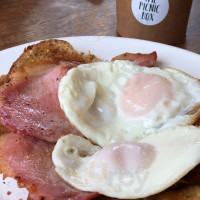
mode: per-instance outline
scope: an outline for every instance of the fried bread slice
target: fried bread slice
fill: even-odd
[[[17,69],[32,65],[51,64],[57,64],[61,62],[70,61],[77,61],[83,63],[89,63],[93,62],[100,61],[100,59],[93,55],[89,53],[87,54],[82,53],[78,53],[72,46],[71,44],[67,42],[62,40],[50,39],[51,40],[46,40],[30,46],[24,49],[24,51],[20,57],[14,62],[10,69],[9,74],[8,72],[9,75],[15,72]]]

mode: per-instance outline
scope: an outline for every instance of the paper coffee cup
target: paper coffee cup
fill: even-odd
[[[117,14],[117,31],[120,36],[127,37],[136,38],[154,41],[170,44],[177,43],[185,39],[186,32],[190,11],[192,3],[192,0],[116,0]]]

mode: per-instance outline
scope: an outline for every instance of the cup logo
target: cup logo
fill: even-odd
[[[158,24],[162,21],[164,20],[168,13],[169,9],[169,1],[167,0],[132,0],[132,10],[133,14],[138,21],[143,24],[146,25],[150,26]]]

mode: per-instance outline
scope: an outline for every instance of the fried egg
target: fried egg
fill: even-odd
[[[145,137],[150,134],[158,132],[164,129],[178,125],[187,125],[192,124],[199,115],[200,89],[200,82],[196,79],[184,73],[172,68],[165,68],[161,69],[156,67],[152,68],[142,67],[135,64],[129,61],[115,61],[113,62],[100,62],[89,64],[84,64],[70,70],[65,77],[61,80],[58,93],[60,104],[66,116],[70,121],[82,134],[93,142],[103,147],[112,143],[124,141],[137,141]]]
[[[163,130],[156,134],[152,134],[142,139],[138,142],[127,142],[113,143],[103,148],[93,144],[80,136],[70,135],[65,136],[58,140],[53,152],[52,158],[58,174],[69,184],[81,190],[86,191],[97,192],[106,196],[124,199],[134,199],[146,197],[161,192],[175,183],[197,165],[200,163],[200,128],[193,126],[178,127]]]

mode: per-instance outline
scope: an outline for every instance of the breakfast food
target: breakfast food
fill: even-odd
[[[125,53],[117,56],[113,58],[112,57],[112,61],[119,60],[128,60],[133,62],[138,65],[143,66],[150,67],[154,67],[155,65],[155,63],[157,59],[157,54],[155,51],[149,54],[144,54],[138,53],[134,54],[130,53]]]
[[[58,200],[63,199],[70,200],[82,199],[86,200],[101,195],[95,192],[105,193],[98,190],[88,192],[75,189],[69,181],[65,182],[66,177],[59,176],[55,171],[51,156],[53,150],[56,143],[61,136],[74,138],[73,148],[57,148],[68,153],[79,153],[80,160],[74,159],[74,155],[67,155],[71,158],[65,163],[76,166],[76,162],[89,160],[95,158],[94,153],[98,151],[101,159],[104,154],[105,150],[111,148],[107,145],[103,148],[93,144],[87,138],[83,139],[84,134],[79,131],[79,127],[75,127],[68,119],[63,111],[60,107],[57,93],[60,81],[71,68],[75,68],[81,64],[85,64],[96,62],[101,60],[90,54],[87,55],[76,52],[70,44],[64,41],[52,40],[48,40],[29,47],[24,52],[11,68],[8,75],[2,76],[0,82],[0,122],[2,125],[0,139],[0,173],[4,173],[4,176],[12,177],[18,180],[19,186],[25,186],[29,192],[29,199],[36,200],[46,199],[49,200]],[[173,194],[175,199],[180,198],[185,198],[189,195],[190,200],[196,200],[197,195],[199,189],[197,185],[199,181],[198,177],[194,178],[199,171],[198,166],[177,183],[178,187],[178,192],[173,192],[177,187],[176,185],[164,192],[147,198],[149,200],[156,200],[160,197],[170,200]],[[127,59],[135,62],[139,65],[154,66],[157,56],[155,52],[148,54],[130,54],[122,55],[112,59]],[[168,180],[172,185],[175,182],[198,163],[198,155],[196,152],[199,146],[195,144],[191,149],[194,154],[190,157],[190,161],[194,161],[193,166],[189,161],[185,166],[176,176]],[[156,159],[157,152],[152,144],[140,145],[138,140],[137,144],[143,148],[142,153],[152,153],[152,157],[141,162],[147,168],[153,166]],[[198,107],[195,101],[187,105],[191,106],[189,116],[193,120],[187,123],[191,124],[198,119]],[[181,137],[185,130],[190,137],[187,142],[194,143],[193,138],[198,139],[198,134],[193,133],[189,134],[186,130],[195,128],[188,127],[180,133]],[[59,163],[55,160],[60,158],[55,156],[53,161],[58,169]],[[158,190],[160,191],[166,188],[166,182]],[[140,152],[138,154],[133,151],[134,155],[141,159]],[[144,139],[144,143],[147,140],[155,135],[153,134]],[[133,150],[137,145],[130,143]],[[188,79],[197,84],[195,80],[189,77]],[[118,167],[115,163],[111,162],[111,166]],[[119,141],[126,145],[130,142]],[[81,152],[78,152],[76,147],[81,148]],[[165,140],[173,140],[171,136]],[[132,194],[131,194],[131,198],[138,198]],[[116,196],[119,198],[125,198],[125,196]],[[149,194],[153,194],[152,191],[148,190]],[[63,138],[56,144],[59,145]],[[183,149],[186,153],[189,149]],[[107,156],[107,162],[111,158]],[[97,158],[97,164],[101,160]],[[179,187],[182,183],[185,187]],[[62,160],[66,161],[65,156]],[[193,196],[190,195],[193,190]],[[95,183],[92,188],[96,187]],[[81,171],[77,174],[81,175]],[[190,156],[186,155],[187,159]],[[98,144],[97,140],[94,141]],[[86,166],[87,162],[83,165]],[[56,147],[54,152],[56,153]]]
[[[88,200],[99,195],[96,193],[82,192],[72,187],[62,180],[55,172],[51,157],[52,152],[55,144],[44,141],[36,138],[17,134],[11,133],[9,134],[4,134],[0,136],[0,169],[4,174],[4,176],[10,177],[14,177],[18,182],[19,186],[26,187],[29,191],[29,199],[49,199],[56,200],[58,199],[67,200],[71,199],[74,200],[78,199],[83,200]]]
[[[95,56],[90,55],[78,54],[69,43],[63,41],[51,40],[47,42],[42,42],[27,48],[17,61],[12,66],[7,76],[4,77],[4,82],[0,89],[1,96],[0,97],[0,120],[2,125],[12,131],[17,133],[30,135],[52,142],[56,142],[60,136],[67,134],[69,132],[80,135],[80,132],[73,126],[69,123],[60,107],[57,97],[58,84],[60,80],[67,72],[70,68],[75,67],[79,64],[92,62],[98,60]]]
[[[0,173],[4,173],[4,177],[12,177],[18,180],[19,186],[26,187],[29,191],[29,199],[37,200],[40,199],[82,199],[86,200],[98,195],[94,193],[81,192],[62,181],[60,177],[55,173],[51,157],[51,154],[55,143],[50,143],[45,141],[56,141],[60,136],[64,135],[70,130],[76,134],[80,134],[67,120],[63,112],[60,108],[58,103],[56,87],[58,87],[58,79],[71,67],[75,66],[79,63],[88,63],[99,59],[90,54],[86,55],[77,53],[68,42],[56,40],[50,40],[44,41],[38,44],[28,47],[16,62],[12,66],[8,74],[1,77],[1,101],[1,125],[2,129],[0,140]],[[56,122],[51,123],[52,117]],[[37,138],[34,138],[26,135],[31,135]],[[45,127],[42,131],[41,126]],[[51,91],[47,91],[48,87]],[[53,71],[55,74],[51,75]],[[63,120],[64,125],[61,124]],[[49,119],[47,117],[51,115]]]
[[[166,129],[157,134],[153,134],[140,140],[139,142],[120,142],[111,144],[103,148],[94,145],[87,140],[81,137],[73,135],[68,135],[63,137],[57,142],[52,155],[54,164],[59,175],[71,185],[81,190],[101,193],[107,196],[123,199],[134,199],[151,196],[164,190],[171,186],[179,180],[192,169],[200,163],[200,129],[194,126],[182,127],[175,127],[177,128]]]
[[[37,44],[27,48],[17,61],[13,64],[8,75],[4,77],[4,81],[0,89],[1,96],[0,97],[0,121],[3,126],[14,132],[34,136],[51,142],[55,142],[62,136],[69,133],[80,135],[82,134],[66,119],[63,111],[61,110],[57,96],[58,86],[61,78],[66,74],[68,70],[82,63],[89,63],[101,60],[90,54],[86,55],[77,53],[70,44],[64,41],[50,40],[50,41]],[[155,55],[149,54],[149,58],[146,54],[143,60],[150,60],[150,64],[155,63]],[[141,58],[139,62],[143,62]]]
[[[103,147],[111,143],[125,141],[137,141],[150,134],[158,132],[164,129],[179,125],[193,124],[197,119],[199,115],[200,91],[200,82],[196,79],[189,76],[184,73],[171,68],[165,68],[161,69],[156,67],[152,68],[135,65],[132,61],[117,61],[111,62],[97,62],[89,64],[84,64],[70,70],[65,77],[61,80],[58,93],[60,104],[67,117],[83,135],[94,143]]]

